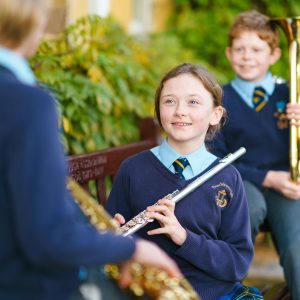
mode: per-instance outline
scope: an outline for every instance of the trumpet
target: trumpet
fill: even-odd
[[[175,204],[181,200],[186,196],[197,188],[213,176],[228,165],[237,159],[247,151],[243,146],[236,151],[227,155],[218,162],[219,163],[206,172],[191,183],[181,190],[176,190],[170,194],[169,194],[162,198],[172,200]],[[136,232],[140,229],[145,226],[153,220],[147,218],[147,213],[145,209],[143,211],[126,223],[121,227],[117,230],[124,236],[131,235]],[[158,205],[157,201],[154,205]]]

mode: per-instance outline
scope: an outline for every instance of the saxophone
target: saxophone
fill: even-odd
[[[146,294],[153,299],[160,300],[200,300],[199,296],[194,290],[188,281],[184,278],[179,279],[177,278],[172,278],[164,271],[160,269],[135,263],[132,270],[133,282],[129,288],[137,297]],[[110,230],[118,233],[119,229],[119,225],[106,211],[103,206],[96,202],[77,182],[70,178],[68,178],[67,187],[82,210],[84,214],[88,217],[92,225],[93,225],[100,231],[105,231]],[[117,265],[106,265],[105,270],[113,279],[118,280],[120,275],[119,270]]]

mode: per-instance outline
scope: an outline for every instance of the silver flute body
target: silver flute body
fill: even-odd
[[[219,163],[206,172],[191,183],[181,190],[176,190],[172,193],[164,197],[165,199],[169,199],[176,203],[178,202],[197,188],[217,173],[231,163],[237,159],[246,152],[245,148],[241,147],[236,151],[227,155],[218,162]],[[132,234],[136,232],[147,224],[154,220],[147,218],[147,212],[148,211],[144,210],[136,216],[119,228],[120,232],[123,236],[127,236]],[[158,205],[157,201],[154,205]]]

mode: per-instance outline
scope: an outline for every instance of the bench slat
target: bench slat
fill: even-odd
[[[140,141],[120,146],[88,153],[87,154],[73,155],[68,157],[69,175],[89,192],[89,182],[95,182],[96,186],[96,193],[97,199],[101,204],[105,206],[107,198],[106,193],[107,195],[106,177],[114,178],[123,160],[144,150],[150,149],[158,145],[161,140],[161,131],[157,122],[152,118],[148,118],[141,120],[139,128],[140,132]]]

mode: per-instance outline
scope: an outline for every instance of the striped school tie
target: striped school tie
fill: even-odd
[[[252,100],[254,108],[256,112],[260,111],[266,104],[267,102],[268,96],[264,88],[260,86],[259,86],[254,89],[253,96]]]
[[[189,166],[189,163],[187,159],[185,158],[179,158],[173,162],[173,165],[175,170],[175,174],[181,179],[185,179],[183,175],[183,171],[188,164]]]

